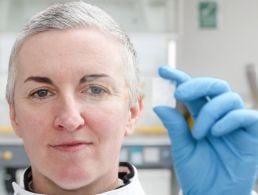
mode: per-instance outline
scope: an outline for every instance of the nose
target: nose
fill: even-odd
[[[57,113],[55,118],[54,120],[54,124],[55,128],[59,130],[63,130],[72,132],[77,130],[85,124],[85,121],[82,115],[81,114],[79,107],[75,102],[75,101],[70,99],[68,100],[59,102],[58,104],[60,105],[55,108],[56,110],[57,108]]]

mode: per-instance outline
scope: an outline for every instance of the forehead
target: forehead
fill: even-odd
[[[16,60],[18,73],[29,74],[36,73],[61,73],[64,71],[70,73],[78,73],[82,72],[96,73],[101,72],[107,74],[115,74],[119,73],[124,65],[122,55],[123,46],[120,42],[110,35],[104,33],[92,28],[86,29],[58,30],[54,30],[38,33],[26,39],[19,51]]]

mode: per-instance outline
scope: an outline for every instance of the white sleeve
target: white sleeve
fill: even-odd
[[[255,191],[254,192],[253,190],[251,195],[258,195]],[[178,195],[183,195],[182,190],[180,190]]]

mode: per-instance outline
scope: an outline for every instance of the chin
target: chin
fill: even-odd
[[[88,177],[84,176],[86,177],[79,177],[75,178],[74,176],[72,177],[67,177],[59,178],[55,178],[54,183],[60,188],[64,190],[77,190],[86,186],[90,184],[91,182],[92,184],[92,179],[91,181]]]
[[[70,172],[68,173],[64,171],[64,172],[53,179],[54,182],[55,180],[56,185],[57,185],[61,188],[65,190],[74,190],[79,189],[91,183],[92,181],[92,179],[90,179],[89,174],[86,174],[82,171],[78,173],[72,173]]]
[[[87,186],[87,182],[86,184],[85,181],[68,181],[70,182],[66,181],[64,182],[62,181],[58,181],[60,182],[56,183],[56,185],[60,186],[58,187],[64,190],[69,191],[78,190],[86,186]]]

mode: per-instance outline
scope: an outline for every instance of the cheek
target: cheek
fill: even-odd
[[[43,114],[46,112],[39,112],[36,108],[35,110],[31,110],[27,108],[20,108],[18,107],[16,112],[17,130],[22,138],[28,140],[34,141],[36,142],[40,140],[43,140],[44,135],[43,134],[47,132],[43,130],[45,129],[49,129],[50,127],[50,120],[51,116],[48,114]]]
[[[126,107],[109,106],[111,107],[100,110],[97,110],[91,109],[91,113],[85,113],[86,124],[93,130],[104,137],[115,137],[113,136],[119,137],[123,136],[126,130],[126,127],[128,119],[128,115],[129,111]]]
[[[25,113],[21,116],[17,116],[18,122],[17,131],[22,139],[24,144],[24,147],[31,161],[31,159],[33,159],[38,158],[38,154],[42,154],[43,150],[44,143],[46,135],[45,136],[46,131],[44,131],[46,123],[39,116],[35,117],[37,115],[33,115],[29,113],[23,112]]]

